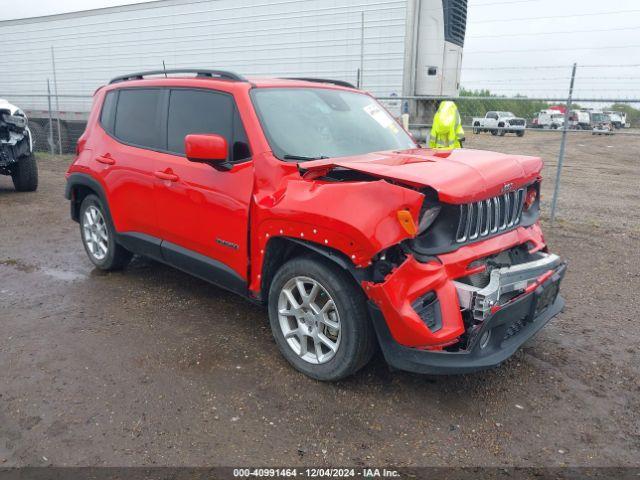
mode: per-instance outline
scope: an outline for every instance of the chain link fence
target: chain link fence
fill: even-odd
[[[506,96],[491,95],[487,89],[473,92],[463,91],[460,97],[378,97],[393,112],[405,112],[405,123],[416,139],[428,144],[433,117],[440,101],[449,100],[456,102],[466,136],[464,147],[515,154],[537,155],[544,158],[548,168],[553,165],[556,169],[552,173],[553,187],[548,208],[551,224],[555,220],[559,207],[562,174],[566,155],[571,152],[573,162],[579,161],[580,150],[603,151],[595,167],[605,171],[607,167],[607,158],[620,153],[631,160],[629,182],[638,182],[638,171],[640,160],[640,98],[574,96],[576,68],[574,64],[567,95],[546,97]],[[418,119],[406,112],[426,111],[430,113]],[[574,163],[570,168],[581,168],[580,163]],[[423,102],[422,108],[416,108],[416,102]],[[425,109],[424,103],[431,105]]]

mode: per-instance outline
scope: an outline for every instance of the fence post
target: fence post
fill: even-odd
[[[53,130],[52,108],[51,99],[51,94],[50,81],[47,77],[47,91],[48,107],[49,127],[47,135],[47,139],[51,155],[54,155]]]
[[[555,220],[560,183],[561,173],[564,159],[568,126],[570,110],[572,103],[572,97],[574,85],[577,64],[575,62],[573,65],[568,97],[565,110],[564,119],[560,149],[558,159],[557,170],[551,208],[550,219],[552,226]]]
[[[56,116],[57,122],[59,154],[61,155],[63,150],[62,145],[60,114],[59,103],[58,89],[57,84],[57,79],[55,61],[54,48],[52,44],[51,49],[51,55],[53,74],[54,88],[54,92],[56,100],[56,109],[57,111]]]
[[[360,63],[358,83],[358,88],[363,88],[364,66],[364,56],[365,34],[365,14],[364,9],[361,13],[361,28],[360,51]]]

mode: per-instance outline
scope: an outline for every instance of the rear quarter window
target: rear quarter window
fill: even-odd
[[[109,133],[114,135],[114,130],[116,107],[117,101],[118,91],[111,91],[106,94],[103,102],[102,109],[100,117],[100,122],[104,129]]]

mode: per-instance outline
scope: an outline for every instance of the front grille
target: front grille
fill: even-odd
[[[525,189],[522,188],[499,196],[473,203],[460,205],[460,217],[456,235],[456,243],[463,243],[513,228],[520,223],[525,197]]]
[[[513,120],[509,120],[509,124],[515,126],[523,126],[525,123],[523,119],[511,119]]]

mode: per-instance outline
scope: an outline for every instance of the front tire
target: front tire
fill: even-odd
[[[15,189],[20,192],[31,192],[37,190],[38,184],[38,171],[35,157],[31,152],[31,154],[21,157],[15,166],[12,174],[12,178]]]
[[[523,137],[525,134],[525,130],[520,130],[516,132],[518,137]]]
[[[272,332],[282,354],[292,366],[309,377],[323,381],[337,381],[355,373],[371,359],[375,349],[375,335],[368,316],[364,294],[347,272],[327,260],[314,257],[297,257],[284,264],[276,274],[271,284],[269,295],[269,315]]]
[[[96,195],[90,194],[85,197],[81,204],[79,218],[81,237],[86,252],[91,262],[101,270],[110,271],[122,269],[128,264],[132,256],[130,252],[116,242],[115,230],[100,199]]]

